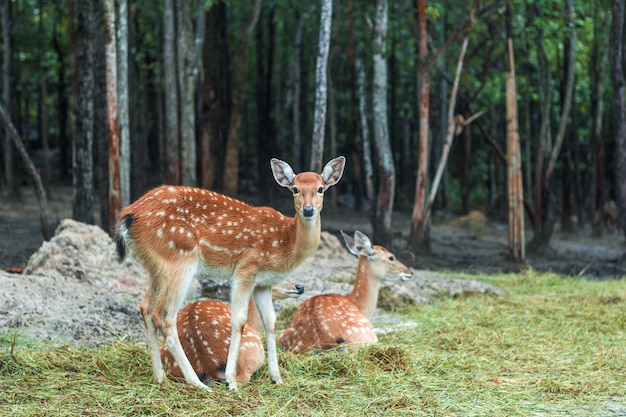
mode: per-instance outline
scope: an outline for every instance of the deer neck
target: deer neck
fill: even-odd
[[[304,221],[297,213],[285,239],[289,243],[290,253],[288,254],[292,268],[297,267],[300,263],[314,252],[319,246],[321,230],[321,221],[319,216],[312,222]]]
[[[360,256],[357,271],[357,273],[353,290],[348,296],[351,301],[355,303],[364,316],[370,318],[376,308],[379,289],[378,286],[378,281],[372,272],[368,261],[365,256]]]

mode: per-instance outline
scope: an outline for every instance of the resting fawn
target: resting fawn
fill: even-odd
[[[264,324],[267,337],[268,367],[270,377],[274,383],[282,383],[277,359],[275,331],[275,314],[272,302],[271,287],[284,280],[288,274],[317,249],[320,240],[321,226],[320,214],[323,204],[324,192],[341,179],[346,159],[342,156],[327,162],[321,173],[305,172],[295,175],[289,164],[275,158],[271,160],[272,173],[278,184],[292,191],[296,213],[294,217],[287,217],[270,207],[254,207],[232,198],[207,190],[183,186],[163,186],[155,188],[121,211],[116,238],[118,255],[123,259],[128,248],[142,262],[150,276],[148,289],[140,307],[146,327],[147,339],[156,383],[161,383],[165,377],[160,355],[158,332],[163,336],[168,349],[177,363],[187,383],[202,388],[209,389],[196,375],[181,346],[176,326],[176,318],[194,277],[231,278],[232,333],[224,379],[232,391],[237,389],[236,368],[243,327],[246,323],[249,299],[253,296]]]
[[[177,331],[184,351],[199,379],[206,384],[210,381],[223,381],[232,328],[231,323],[231,307],[221,301],[213,300],[202,300],[188,304],[181,309],[177,318]],[[253,299],[250,299],[248,310],[248,319],[242,333],[240,349],[238,359],[236,380],[239,384],[248,382],[253,374],[264,364],[265,352],[258,333],[262,327],[262,322]],[[304,290],[303,286],[289,282],[284,282],[272,288],[272,293],[275,299],[295,298],[300,296]],[[162,360],[171,377],[175,379],[184,379],[179,367],[166,346],[162,345],[160,350]]]
[[[309,298],[298,307],[290,325],[280,336],[279,343],[283,348],[298,353],[314,349],[327,349],[344,343],[350,345],[373,343],[377,341],[370,318],[376,307],[379,290],[378,286],[381,279],[392,280],[409,280],[413,272],[394,257],[395,256],[382,246],[372,245],[368,237],[357,230],[354,234],[354,239],[342,232],[343,237],[350,252],[359,258],[357,272],[353,291],[347,296],[332,294],[319,295]]]

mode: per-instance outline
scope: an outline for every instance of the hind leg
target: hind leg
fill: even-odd
[[[149,289],[140,305],[140,310],[145,324],[147,343],[148,348],[151,358],[155,382],[158,384],[162,383],[164,379],[164,369],[161,361],[158,337],[157,328],[152,319],[152,309],[151,305],[152,293]]]

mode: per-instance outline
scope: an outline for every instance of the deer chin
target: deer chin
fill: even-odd
[[[312,216],[308,217],[304,216],[301,211],[300,213],[300,217],[304,224],[308,225],[306,226],[311,226],[315,225],[318,219],[319,215],[319,211],[315,211],[315,212]]]

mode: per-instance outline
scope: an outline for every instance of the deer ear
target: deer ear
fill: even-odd
[[[344,169],[346,160],[344,156],[340,156],[333,159],[326,164],[321,174],[327,188],[336,184],[341,178],[343,174]]]
[[[354,245],[359,254],[365,256],[369,257],[373,254],[373,250],[371,242],[369,238],[363,233],[359,231],[355,231],[354,236],[354,241],[355,241]]]
[[[358,250],[355,245],[355,242],[353,238],[342,231],[340,231],[342,236],[343,236],[344,240],[349,251],[354,255],[358,257],[360,255]]]
[[[272,158],[270,162],[271,168],[275,179],[277,183],[283,187],[289,188],[292,186],[295,176],[293,171],[289,164],[283,161],[276,158]]]

